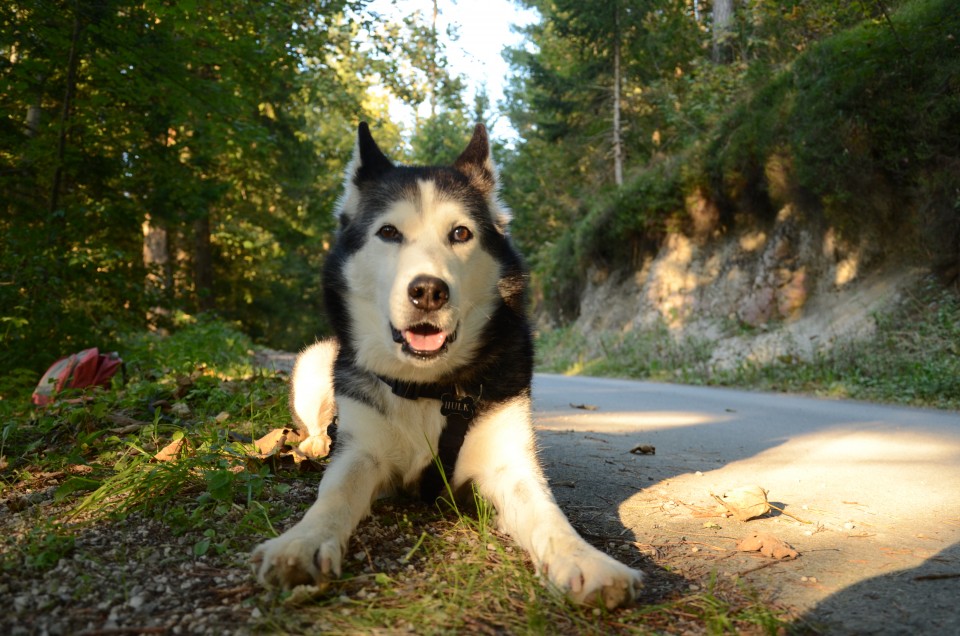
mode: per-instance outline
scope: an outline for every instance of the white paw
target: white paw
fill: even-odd
[[[258,546],[251,555],[251,560],[258,579],[264,585],[290,590],[298,585],[320,584],[332,578],[340,576],[342,550],[338,539],[325,537],[319,532],[305,532],[295,527],[282,535],[267,541]]]
[[[643,584],[644,573],[628,567],[578,538],[552,540],[539,570],[552,584],[559,588],[573,601],[579,604],[603,606],[610,609],[629,603],[635,598]]]
[[[331,443],[331,438],[325,433],[317,435],[312,435],[303,440],[298,446],[299,451],[309,459],[316,459],[324,457],[329,454]]]

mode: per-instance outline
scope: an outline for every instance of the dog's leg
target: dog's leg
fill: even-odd
[[[351,427],[342,431],[342,439],[321,481],[317,500],[306,513],[302,520],[280,536],[265,542],[256,548],[251,558],[260,581],[264,584],[287,588],[302,584],[318,583],[341,573],[341,559],[349,538],[359,521],[368,514],[373,498],[388,482],[392,473],[391,468],[379,458],[384,456],[380,449],[364,446],[362,435]],[[378,413],[369,407],[344,399],[340,405],[345,412],[347,422],[356,422],[358,417],[381,426]]]
[[[313,344],[298,355],[291,377],[289,403],[293,420],[304,437],[298,448],[307,457],[313,459],[323,457],[329,454],[332,442],[327,430],[336,412],[333,384],[333,366],[338,350],[338,342],[334,339],[326,339]]]
[[[643,574],[622,564],[585,542],[573,528],[553,498],[536,458],[528,398],[521,398],[474,423],[464,443],[455,472],[455,482],[475,481],[481,494],[496,507],[500,527],[529,552],[540,574],[562,590],[575,602],[587,604],[598,603],[610,608],[632,601],[642,584]]]

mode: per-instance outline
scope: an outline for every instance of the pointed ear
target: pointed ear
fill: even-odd
[[[341,227],[346,226],[355,214],[359,199],[359,190],[363,184],[380,176],[393,169],[393,165],[376,144],[370,132],[369,125],[365,122],[361,122],[358,127],[357,142],[355,146],[353,156],[347,168],[343,194],[340,200],[339,207],[337,214]]]
[[[353,178],[358,186],[365,181],[375,178],[392,169],[393,165],[380,149],[372,137],[369,127],[366,122],[361,122],[358,127],[358,138],[351,167],[353,168]]]
[[[471,139],[467,147],[455,161],[453,167],[468,177],[472,185],[488,196],[492,195],[496,192],[497,182],[496,170],[490,155],[489,143],[486,129],[483,124],[478,123],[475,128]]]

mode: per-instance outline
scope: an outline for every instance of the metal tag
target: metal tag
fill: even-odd
[[[475,402],[473,398],[469,396],[458,398],[451,394],[444,394],[441,398],[441,415],[446,417],[455,414],[467,420],[471,420],[475,415]]]

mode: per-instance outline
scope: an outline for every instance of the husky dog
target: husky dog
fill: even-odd
[[[380,151],[366,124],[361,124],[339,209],[340,228],[322,273],[325,302],[337,339],[317,343],[300,354],[293,374],[291,405],[295,419],[310,435],[308,442],[322,453],[330,442],[324,431],[335,409],[339,417],[336,446],[319,488],[318,499],[294,527],[257,547],[251,558],[261,583],[289,588],[338,576],[348,539],[377,496],[393,489],[419,487],[422,496],[435,499],[448,485],[454,493],[470,483],[496,508],[499,527],[528,551],[539,573],[576,602],[614,607],[631,601],[640,587],[643,574],[620,563],[585,542],[572,527],[553,498],[537,459],[531,418],[532,338],[525,307],[526,272],[508,236],[509,211],[498,200],[496,175],[484,126],[478,124],[468,145],[451,167],[397,167]]]

